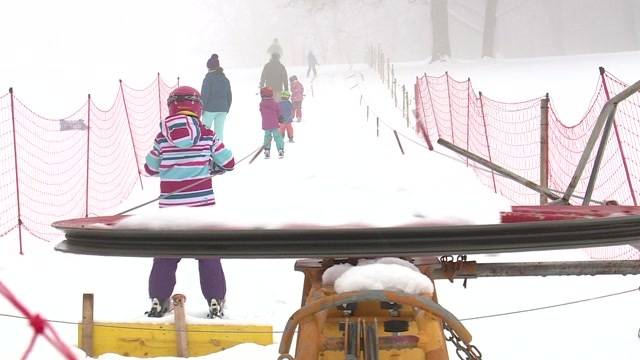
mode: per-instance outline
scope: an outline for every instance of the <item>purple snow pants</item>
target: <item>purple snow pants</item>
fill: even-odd
[[[176,283],[176,270],[181,258],[154,258],[152,268],[149,279],[149,294],[150,298],[157,298],[161,300],[170,298]],[[199,264],[199,273],[201,290],[208,303],[213,299],[224,299],[226,294],[226,285],[225,276],[221,264],[220,258],[203,258],[197,259]]]

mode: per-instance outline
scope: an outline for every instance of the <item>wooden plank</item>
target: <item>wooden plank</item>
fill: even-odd
[[[120,355],[144,358],[163,356],[173,357],[177,354],[176,337],[176,328],[171,317],[167,317],[168,323],[150,323],[94,322],[93,330],[94,344],[94,357],[107,353],[115,353]],[[212,323],[217,320],[210,320],[212,324],[201,323],[195,324],[188,324],[187,340],[189,345],[189,353],[191,357],[201,356],[221,351],[242,343],[253,343],[261,345],[273,345],[272,326],[268,325],[244,325]],[[79,324],[78,329],[80,339],[83,335],[83,327]]]

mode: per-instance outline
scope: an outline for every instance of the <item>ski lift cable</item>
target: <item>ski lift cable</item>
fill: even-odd
[[[168,197],[174,194],[187,190],[208,180],[216,176],[218,174],[211,174],[211,175],[191,184],[164,195],[161,195],[151,200],[145,202],[138,205],[116,214],[117,215],[123,215],[129,212],[145,206],[154,202]],[[252,155],[257,154],[262,150],[264,146],[262,144],[260,147],[254,150],[236,162],[236,165],[240,164],[243,161],[248,158]],[[254,157],[252,160],[256,158]]]
[[[610,298],[635,292],[640,291],[640,287],[613,293],[556,304],[506,312],[466,318],[461,318],[460,321],[467,321],[507,316],[514,315],[522,313],[538,311],[567,306]],[[263,333],[282,334],[285,330],[261,331],[230,331],[220,330],[216,331],[204,330],[188,330],[185,332],[194,333],[218,333],[241,334],[250,334]],[[160,329],[139,328],[134,326],[124,326],[100,324],[94,324],[95,327],[135,330],[156,331],[178,331],[164,328]],[[81,323],[70,321],[46,319],[48,322],[53,323],[77,326]],[[0,317],[4,317],[28,320],[24,316],[5,314],[0,314]]]
[[[460,319],[460,321],[468,321],[481,319],[498,317],[536,311],[543,310],[577,304],[607,298],[620,295],[626,294],[637,291],[640,291],[640,287],[637,288],[619,292],[588,298],[556,304],[551,305],[519,310],[508,312],[494,314]]]

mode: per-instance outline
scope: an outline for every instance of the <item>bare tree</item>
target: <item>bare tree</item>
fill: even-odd
[[[496,26],[496,22],[497,4],[498,0],[487,0],[485,8],[484,27],[483,36],[482,53],[482,57],[494,57],[495,55],[494,43]]]
[[[441,61],[451,57],[451,50],[448,25],[448,11],[447,0],[431,0],[431,17],[433,41],[432,50],[432,57],[430,62]]]

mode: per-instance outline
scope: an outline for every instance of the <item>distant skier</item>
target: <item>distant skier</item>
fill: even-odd
[[[300,81],[298,80],[297,76],[294,75],[290,77],[290,81],[291,95],[292,93],[291,100],[293,105],[294,113],[294,119],[295,117],[299,123],[302,119],[302,103],[304,96],[304,87]]]
[[[263,70],[261,76],[259,87],[261,88],[266,87],[270,87],[275,93],[280,94],[284,90],[289,90],[288,83],[288,77],[286,69],[284,65],[280,61],[280,55],[274,53],[268,63],[264,65]]]
[[[262,99],[259,106],[262,120],[262,128],[264,131],[264,154],[266,159],[270,158],[270,151],[272,140],[275,140],[276,146],[278,150],[279,158],[284,158],[284,143],[282,135],[280,134],[279,125],[280,112],[279,105],[273,98],[273,90],[269,87],[263,87],[260,91],[261,97]]]
[[[201,91],[204,111],[202,117],[203,123],[209,128],[213,128],[219,139],[223,142],[224,128],[224,124],[232,102],[232,95],[229,81],[224,74],[223,69],[220,65],[218,55],[214,54],[207,60],[207,65],[208,71],[202,83]]]
[[[316,67],[318,64],[318,62],[315,56],[312,51],[309,51],[307,58],[308,66],[306,77],[309,78],[310,73],[313,72],[313,78],[311,79],[315,79],[317,76],[317,71]]]
[[[278,54],[279,57],[282,57],[283,53],[283,51],[278,39],[279,38],[274,38],[273,42],[272,43],[267,50],[267,53],[271,56],[274,54]]]
[[[280,116],[279,118],[280,122],[279,129],[280,133],[284,138],[285,134],[286,134],[290,143],[294,143],[292,120],[293,122],[293,106],[289,99],[291,94],[286,90],[281,93],[279,104]]]
[[[197,90],[188,86],[181,86],[172,91],[167,100],[170,115],[161,122],[161,131],[156,135],[152,149],[146,157],[145,171],[151,175],[160,175],[160,207],[184,206],[195,207],[215,205],[215,201],[210,172],[222,173],[233,170],[235,162],[232,152],[220,141],[215,132],[205,127],[199,119],[202,111],[201,97]],[[146,314],[150,317],[162,317],[170,308],[170,298],[176,283],[176,270],[181,258],[170,258],[154,258],[149,278],[149,295],[152,301],[152,307]],[[222,317],[224,301],[226,293],[226,281],[219,257],[198,259],[201,290],[207,301],[210,317]],[[192,188],[182,189],[191,184]]]

